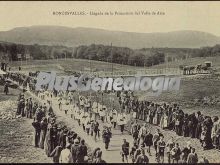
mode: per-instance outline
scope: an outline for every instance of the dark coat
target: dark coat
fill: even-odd
[[[104,130],[102,135],[103,139],[104,144],[105,143],[109,143],[110,141],[110,139],[112,135],[113,134],[109,131]]]
[[[78,162],[80,163],[84,162],[84,157],[87,156],[87,146],[85,145],[81,145],[83,144],[79,145],[79,148],[80,154],[78,158]]]
[[[48,128],[45,139],[44,148],[47,156],[50,157],[50,155],[52,151],[51,136],[51,132],[52,128]]]
[[[77,145],[73,144],[71,147],[71,154],[70,159],[71,163],[76,163],[78,161],[78,157],[80,149],[79,150],[79,145]]]
[[[153,135],[151,134],[146,134],[145,139],[144,137],[144,141],[147,147],[148,146],[152,146],[153,145],[153,141],[152,138],[153,140]]]
[[[189,164],[196,164],[198,161],[198,157],[196,153],[191,153],[188,155],[187,162]]]
[[[42,122],[40,125],[41,129],[40,142],[40,148],[44,149],[44,144],[46,136],[47,129],[47,125],[49,125],[45,122]]]
[[[59,163],[59,159],[62,149],[62,147],[61,146],[58,146],[51,152],[50,156],[53,157],[53,162],[55,163]]]

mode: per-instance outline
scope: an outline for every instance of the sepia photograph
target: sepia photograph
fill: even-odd
[[[0,164],[23,163],[99,163],[172,164],[205,164],[220,163],[220,21],[220,1],[71,1],[0,1],[0,138]]]

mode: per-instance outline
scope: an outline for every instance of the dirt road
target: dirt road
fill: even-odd
[[[33,133],[33,128],[31,125],[32,120],[23,118],[21,119],[4,120],[0,119],[0,163],[31,163],[29,162],[38,163],[48,163],[52,162],[51,159],[46,156],[44,150],[36,148],[32,145]],[[78,133],[80,137],[84,138],[90,148],[93,149],[96,147],[100,147],[103,152],[103,159],[110,163],[117,163],[121,162],[120,150],[121,150],[122,139],[125,138],[132,146],[132,137],[126,132],[122,135],[118,129],[113,129],[113,136],[111,140],[109,150],[105,151],[104,144],[101,139],[96,142],[94,141],[93,137],[89,136],[83,131],[82,126],[79,127],[77,122],[71,118],[69,114],[64,114],[64,112],[58,109],[58,102],[53,99],[53,105],[54,111],[57,116],[58,122],[62,122],[66,124],[70,128],[74,129],[74,131]],[[192,144],[196,149],[199,158],[204,155],[208,158],[211,163],[216,163],[220,161],[219,155],[219,151],[213,150],[203,151],[198,139],[194,139],[177,136],[174,132],[170,131],[162,130],[166,142],[172,135],[176,141],[176,142],[180,143],[181,147],[185,145],[188,140],[190,140]],[[152,156],[148,156],[150,160],[150,162],[155,163],[155,153],[152,147]],[[19,92],[15,91],[14,92],[9,99],[15,101],[17,98]],[[11,110],[16,111],[16,107],[9,107],[5,108],[1,108],[1,112]],[[149,126],[153,134],[157,126]],[[42,102],[37,96],[32,95],[35,99]],[[0,104],[1,107],[7,103],[3,101]],[[1,100],[9,100],[3,97],[1,93]],[[99,121],[101,129],[103,125],[101,121]],[[167,162],[166,155],[165,157],[165,162]]]

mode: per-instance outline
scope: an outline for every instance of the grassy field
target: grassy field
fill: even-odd
[[[57,60],[37,60],[27,61],[19,62],[21,61],[13,62],[12,62],[9,64],[13,70],[17,70],[20,65],[22,68],[22,70],[30,70],[49,71],[54,70],[59,72],[64,71],[87,71],[89,72],[91,67],[92,72],[93,71],[104,71],[111,72],[112,70],[112,64],[107,62],[97,61],[90,60],[92,61],[81,59],[61,59]],[[139,67],[130,66],[128,65],[114,64],[113,67],[113,71],[121,71],[138,69]]]
[[[206,96],[211,97],[215,95],[219,97],[220,93],[220,85],[219,76],[218,78],[207,75],[198,75],[194,76],[186,76],[182,77],[181,83],[180,90],[176,92],[164,92],[157,97],[152,97],[148,96],[143,92],[138,92],[134,93],[140,98],[143,98],[149,100],[159,102],[166,102],[170,103],[173,102],[179,103],[184,108],[197,109],[194,105],[194,99],[198,99],[202,98]],[[62,73],[67,74],[67,71],[78,71],[85,70],[89,71],[91,65],[92,70],[105,71],[111,71],[112,64],[110,63],[98,61],[93,61],[77,59],[71,59],[63,60],[65,59],[57,61],[58,60],[37,60],[33,61],[23,62],[22,69],[29,71],[37,71],[35,70],[46,71],[55,70]],[[182,61],[173,62],[169,63],[169,67],[177,68],[180,65],[195,65],[199,63],[203,63],[206,61],[212,61],[214,66],[216,67],[220,66],[220,57],[215,58],[211,57],[209,58],[195,58],[189,59]],[[117,64],[114,64],[114,71],[122,71],[139,69],[143,69],[143,68]],[[115,100],[114,96],[108,96],[104,97],[104,103],[111,105],[111,103],[108,99],[112,97],[112,100]],[[165,63],[160,65],[151,67],[151,68],[155,69],[160,69],[166,67]],[[14,62],[10,64],[15,70],[20,64],[20,62]],[[209,111],[215,113],[216,109],[218,105],[214,106],[214,110]],[[98,96],[97,100],[101,100],[101,96]],[[118,107],[118,103],[114,103],[116,107]],[[91,95],[95,97],[96,93]],[[207,107],[204,108],[207,109]]]
[[[208,97],[217,96],[219,100],[220,98],[219,99],[220,93],[220,81],[210,78],[206,78],[208,79],[182,79],[181,81],[180,90],[178,91],[172,91],[164,92],[160,95],[157,97],[150,97],[143,93],[137,93],[140,97],[151,101],[157,102],[178,103],[183,110],[188,113],[197,112],[195,111],[200,111],[204,114],[213,116],[216,115],[220,116],[220,110],[219,108],[220,104],[216,104],[214,105],[208,106],[201,104],[195,105],[195,99],[201,99],[205,97],[206,96]]]
[[[185,65],[196,66],[198,64],[206,65],[203,63],[206,61],[211,61],[213,65],[213,67],[220,67],[220,58],[218,55],[217,57],[213,57],[199,58],[200,57],[194,58],[190,58],[185,60],[181,60],[177,61],[169,62],[166,64],[155,65],[150,68],[158,69],[165,68],[167,67],[170,68],[177,68],[181,65]]]

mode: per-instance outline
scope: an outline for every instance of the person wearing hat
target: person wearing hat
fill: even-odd
[[[142,147],[139,147],[139,149],[138,147],[134,153],[134,162],[136,162],[137,158],[141,153],[141,151]]]
[[[95,126],[95,122],[92,118],[91,120],[90,131],[90,135],[93,136]]]
[[[45,139],[44,146],[45,152],[48,157],[50,157],[50,155],[52,151],[52,147],[51,134],[53,127],[52,129],[52,125],[49,121],[48,119],[48,125]]]
[[[179,143],[175,143],[174,147],[172,148],[171,153],[172,163],[183,163],[183,159],[181,162],[180,158],[182,153],[180,148]]]
[[[29,115],[28,117],[29,113],[29,108],[28,103],[29,105],[29,101],[30,100],[26,99],[25,104],[25,111],[24,109],[26,118],[29,118]]]
[[[57,145],[60,145],[61,141],[61,136],[63,132],[61,124],[58,124],[57,127]],[[65,147],[65,146],[64,145],[64,147]]]
[[[99,114],[102,122],[104,123],[104,121],[106,113],[106,107],[104,105],[102,109],[100,109]]]
[[[23,97],[20,101],[21,101],[21,105],[20,106],[22,117],[25,117],[25,101]]]
[[[195,148],[191,148],[191,151],[188,156],[187,161],[188,164],[197,164],[198,162],[198,157],[196,151],[195,153]]]
[[[104,129],[102,135],[103,141],[105,144],[105,149],[108,150],[109,145],[111,137],[112,137],[112,133],[110,131],[107,127],[103,127]]]
[[[68,130],[65,125],[62,129],[61,133],[60,134],[59,141],[59,145],[63,148],[65,148],[66,144],[66,139]]]
[[[17,113],[15,114],[20,115],[21,115],[22,109],[22,99],[20,98],[18,100],[17,109]]]
[[[87,146],[85,144],[85,140],[83,139],[81,139],[79,147],[80,152],[78,160],[78,163],[84,163],[84,159],[86,155],[87,157]]]
[[[202,156],[200,160],[197,162],[200,164],[209,164],[209,163],[208,159],[204,156]]]
[[[132,161],[133,164],[135,161],[135,153],[138,148],[138,145],[136,141],[135,142],[134,140],[133,145],[130,152],[130,157]]]
[[[117,123],[120,127],[121,132],[123,135],[125,123],[124,120],[125,120],[122,113],[119,113],[117,119]]]
[[[188,162],[187,161],[188,156],[191,151],[192,146],[191,148],[191,142],[189,141],[187,141],[187,146],[183,148],[181,152],[182,152],[182,162],[184,163]]]
[[[122,149],[121,153],[122,159],[122,161],[123,163],[125,158],[127,163],[128,163],[129,147],[129,143],[125,140],[127,139],[123,139]]]
[[[166,145],[167,153],[168,163],[171,163],[171,155],[172,147],[173,149],[175,145],[174,141],[174,139],[172,136],[168,141]]]
[[[67,135],[67,142],[71,144],[74,144],[74,140],[73,137],[75,132],[72,130],[70,130]]]
[[[94,149],[91,154],[91,162],[95,161],[96,157],[96,155],[97,151],[101,150],[100,147],[98,147]]]
[[[58,145],[59,146],[56,146],[52,152],[51,151],[50,157],[53,157],[53,162],[55,163],[59,163],[60,156],[62,149],[62,147]]]
[[[9,85],[7,81],[4,86],[4,92],[7,96],[9,92]]]
[[[45,116],[47,111],[47,107],[45,102],[43,106],[42,105],[42,110],[43,116]]]
[[[44,145],[47,129],[48,123],[47,122],[47,118],[44,117],[41,122],[40,125],[41,129],[40,138],[40,146],[39,144],[40,148],[44,149]]]
[[[164,140],[164,137],[162,136],[160,136],[160,138],[158,142],[157,141],[158,155],[158,162],[160,163],[164,163],[164,156],[166,144]]]
[[[52,126],[51,135],[51,146],[52,150],[55,149],[58,144],[58,137],[57,139],[58,135],[57,137],[58,130],[57,129],[57,124],[53,124]]]
[[[91,122],[89,117],[87,117],[85,121],[85,127],[87,135],[89,135],[90,130],[91,126]]]
[[[81,112],[79,107],[77,106],[75,108],[75,118],[77,121],[79,126],[82,124],[80,120],[81,120]],[[80,104],[77,103],[78,106]]]
[[[70,143],[67,143],[65,147],[61,152],[60,156],[59,163],[71,163],[70,159],[71,151],[70,153],[71,145]]]
[[[97,135],[99,139],[100,137],[100,132],[99,125],[98,121],[94,121],[94,139],[96,142],[97,139]]]
[[[32,125],[34,128],[35,129],[34,136],[35,147],[39,147],[40,135],[41,131],[40,122],[39,121],[34,119],[34,122],[33,120]]]
[[[117,110],[114,108],[113,107],[112,114],[112,118],[111,123],[112,123],[114,128],[116,128],[117,118],[117,114],[118,116]]]
[[[141,144],[144,144],[144,140],[145,136],[147,133],[147,123],[144,123],[142,127],[140,128],[138,136],[139,140],[140,145]]]
[[[218,141],[218,134],[217,134],[219,127],[218,129],[219,125],[218,127],[219,122],[219,118],[216,116],[214,116],[213,119],[213,125],[212,129],[211,136],[213,143],[214,148],[217,149]]]
[[[39,106],[36,111],[35,116],[36,120],[41,121],[44,116],[43,112],[42,111],[42,106]]]
[[[32,111],[33,105],[32,98],[29,98],[28,103],[28,107],[29,113],[27,115],[28,118],[32,119]]]
[[[156,109],[156,105],[154,103],[150,103],[152,104],[149,106],[149,123],[152,124],[153,124],[153,120]]]
[[[158,154],[158,148],[157,143],[160,139],[160,136],[164,136],[163,135],[160,131],[160,129],[157,129],[155,133],[154,132],[153,137],[152,141],[153,139],[153,143],[156,153],[156,157]]]
[[[74,139],[74,142],[72,146],[71,147],[71,163],[77,163],[78,162],[79,154],[80,154],[79,141],[78,139]]]
[[[146,150],[142,149],[140,151],[140,155],[138,155],[135,163],[149,163],[149,158],[146,156],[145,151]]]
[[[96,153],[96,159],[92,162],[95,163],[106,163],[102,158],[102,151],[100,150],[99,149]]]
[[[153,141],[152,138],[153,140],[153,135],[151,133],[150,129],[149,129],[146,134],[144,138],[144,143],[147,149],[147,151],[149,155],[150,157],[151,155],[151,146],[153,145]]]
[[[53,109],[51,104],[49,104],[48,113],[53,113]]]
[[[35,116],[36,111],[38,107],[37,101],[36,103],[35,101],[32,109],[32,116]]]

